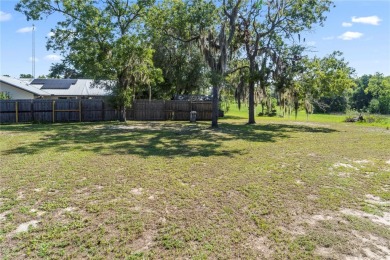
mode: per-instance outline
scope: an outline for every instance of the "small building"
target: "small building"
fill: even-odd
[[[95,81],[91,79],[34,79],[29,82],[22,80],[1,76],[0,79],[0,92],[4,93],[12,99],[38,99],[36,98],[45,99],[76,99],[85,98],[89,99],[94,98],[101,98],[109,95],[110,91],[105,88],[104,84],[95,83]]]
[[[50,96],[50,94],[40,89],[30,85],[29,82],[22,80],[11,78],[12,77],[1,76],[0,79],[0,93],[4,94],[11,99],[30,99],[41,98],[44,96]]]

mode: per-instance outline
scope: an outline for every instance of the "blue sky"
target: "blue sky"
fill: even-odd
[[[304,34],[306,44],[310,46],[312,51],[309,55],[322,57],[336,50],[343,52],[345,60],[355,69],[357,76],[379,72],[390,76],[390,0],[334,0],[335,6],[327,15],[327,19],[323,27],[315,26],[313,31]],[[35,51],[36,63],[35,76],[47,75],[51,64],[60,61],[61,57],[56,53],[46,50],[46,43],[49,32],[55,25],[60,16],[52,17],[39,21],[27,21],[23,14],[14,11],[14,7],[17,1],[13,0],[1,0],[0,5],[0,75],[8,74],[13,77],[17,77],[22,73],[27,74],[32,72],[32,34],[31,30],[33,22],[35,26]]]

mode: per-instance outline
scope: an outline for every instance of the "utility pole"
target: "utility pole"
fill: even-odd
[[[35,77],[35,26],[33,23],[32,28],[32,75],[34,79]]]

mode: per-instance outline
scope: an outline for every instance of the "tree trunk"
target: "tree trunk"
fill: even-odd
[[[254,92],[255,82],[254,81],[250,79],[249,82],[249,115],[248,124],[255,124],[255,109],[254,96]]]
[[[125,106],[121,106],[120,109],[119,114],[120,112],[119,117],[119,121],[122,122],[126,122],[126,110]]]
[[[212,93],[213,93],[212,108],[212,123],[211,127],[214,128],[218,128],[218,121],[219,109],[218,102],[219,104],[218,93],[219,87],[217,86],[213,86]]]
[[[253,76],[255,73],[256,68],[255,55],[250,55],[250,61],[249,59],[250,65],[250,69],[249,88],[249,112],[248,124],[255,124],[255,102],[254,98],[255,94],[254,95],[255,89],[255,82],[253,78]],[[248,50],[251,48],[247,47],[247,51]]]

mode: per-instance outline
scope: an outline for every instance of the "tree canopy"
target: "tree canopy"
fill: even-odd
[[[65,19],[58,22],[56,26],[52,31],[54,35],[48,41],[47,48],[60,52],[66,62],[70,64],[84,75],[90,76],[97,80],[114,80],[115,84],[106,85],[118,96],[118,103],[121,110],[121,120],[126,120],[125,107],[129,105],[131,93],[138,85],[152,85],[161,78],[161,71],[153,66],[153,50],[148,41],[141,35],[142,25],[142,20],[146,15],[149,8],[153,5],[153,1],[149,0],[128,1],[110,0],[99,2],[90,0],[76,1],[67,0],[63,1],[39,0],[22,0],[16,6],[16,10],[23,12],[29,20],[37,20],[54,13],[61,13]]]

